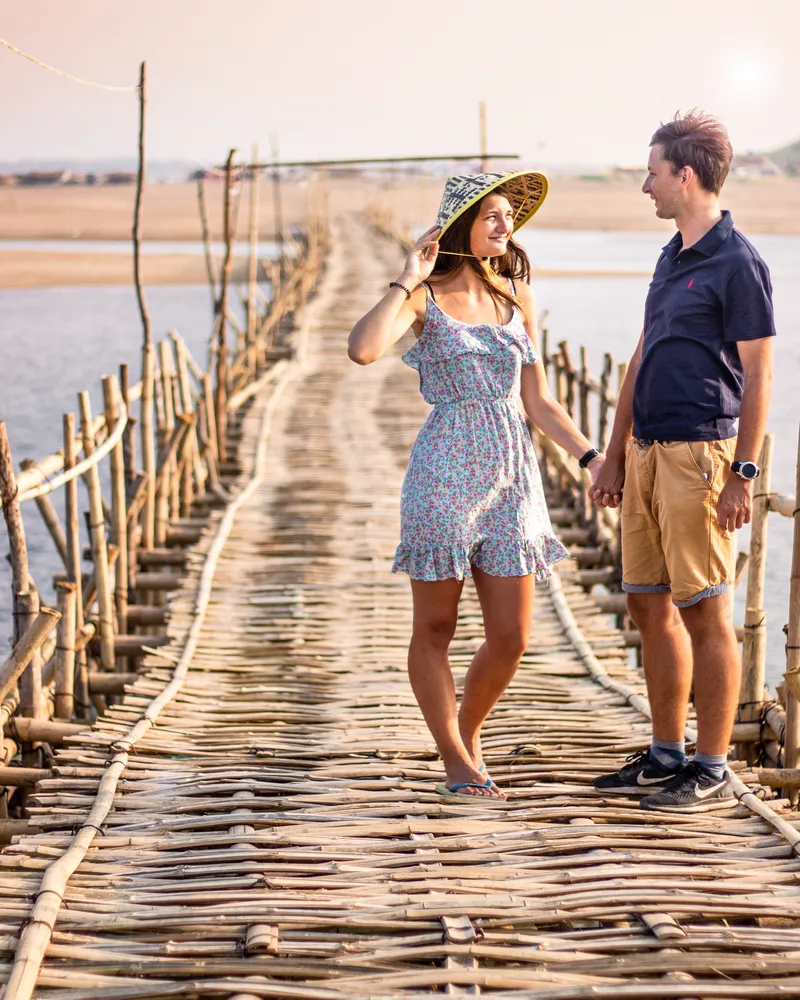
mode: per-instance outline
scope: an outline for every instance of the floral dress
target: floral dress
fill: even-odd
[[[473,565],[490,576],[510,577],[534,574],[539,581],[549,576],[551,566],[569,554],[553,534],[533,446],[519,404],[521,367],[539,361],[516,308],[508,325],[469,325],[445,314],[429,293],[422,333],[402,359],[419,373],[422,397],[434,407],[419,433],[411,453],[401,495],[401,535],[392,569],[424,582],[469,577]]]

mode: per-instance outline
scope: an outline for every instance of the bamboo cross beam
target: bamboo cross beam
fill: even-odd
[[[60,613],[52,609],[41,607],[14,647],[12,653],[0,668],[0,702],[6,698],[22,674],[61,618]]]

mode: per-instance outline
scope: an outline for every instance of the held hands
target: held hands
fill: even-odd
[[[625,474],[624,459],[620,460],[599,455],[589,463],[587,467],[591,475],[592,484],[587,491],[589,498],[596,506],[616,508],[621,504]]]
[[[438,254],[439,245],[437,239],[439,227],[434,226],[425,232],[417,241],[408,254],[403,272],[403,284],[408,283],[410,287],[414,288],[429,277],[433,270]]]
[[[733,531],[750,522],[752,511],[752,500],[750,492],[751,483],[734,474],[730,474],[719,496],[716,507],[717,518],[720,525],[724,530]]]

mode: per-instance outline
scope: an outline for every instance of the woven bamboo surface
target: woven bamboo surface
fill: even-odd
[[[624,698],[594,681],[565,630],[546,586],[539,587],[534,632],[517,679],[485,727],[484,750],[492,775],[508,793],[508,802],[442,798],[433,790],[443,773],[405,677],[410,601],[407,579],[389,573],[398,530],[399,489],[410,444],[424,414],[412,373],[398,360],[405,343],[378,365],[357,369],[344,355],[347,330],[399,268],[396,248],[350,221],[346,241],[340,227],[322,285],[307,314],[307,358],[274,407],[268,441],[268,474],[236,516],[218,563],[199,643],[182,688],[131,751],[109,814],[68,884],[34,995],[53,1000],[183,997],[389,998],[481,994],[554,999],[800,996],[800,863],[785,839],[742,805],[716,813],[679,817],[643,812],[633,800],[604,801],[591,790],[590,780],[648,742],[649,724]],[[123,701],[58,755],[58,776],[40,783],[29,804],[44,833],[15,842],[0,857],[0,928],[5,978],[46,866],[64,853],[87,815],[113,748],[172,677],[172,658],[156,656]],[[563,588],[591,650],[613,680],[643,692],[641,676],[627,665],[622,638],[565,571]],[[192,555],[184,587],[172,598],[170,631],[177,655],[192,620],[201,570],[222,516],[218,511]],[[474,591],[466,587],[452,660],[460,674],[481,640],[482,626]],[[246,485],[273,387],[266,386],[244,418],[240,460]]]

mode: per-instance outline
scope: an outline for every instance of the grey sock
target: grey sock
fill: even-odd
[[[727,760],[727,754],[708,754],[696,752],[694,756],[694,762],[716,780],[722,780],[725,775]]]
[[[685,750],[685,741],[672,742],[653,739],[650,749],[650,757],[663,766],[672,770],[676,770],[682,766],[686,761]]]

